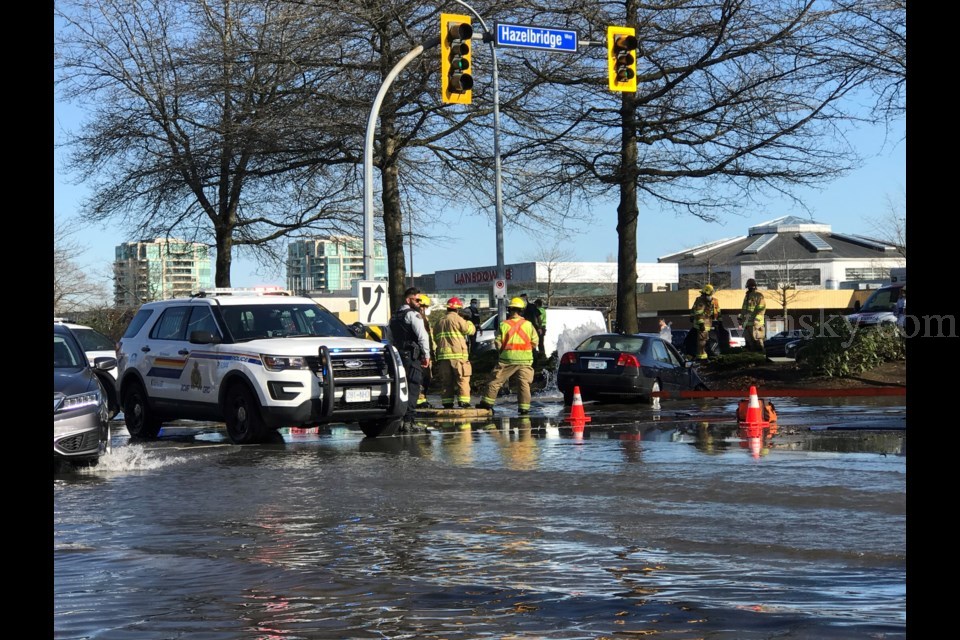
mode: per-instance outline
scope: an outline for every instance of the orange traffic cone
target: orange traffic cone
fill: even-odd
[[[762,411],[759,400],[756,387],[752,385],[749,390],[749,402],[746,413],[745,420],[742,422],[748,425],[764,425],[765,423],[763,419]]]
[[[582,427],[584,423],[588,422],[592,419],[586,415],[584,409],[579,386],[575,386],[573,392],[573,399],[570,413],[567,417],[567,421],[572,422],[576,427],[578,424]]]

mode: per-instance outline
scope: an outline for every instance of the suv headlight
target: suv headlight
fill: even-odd
[[[261,354],[261,358],[266,369],[270,371],[300,370],[309,368],[306,357],[300,356],[278,356]]]
[[[91,406],[99,406],[101,398],[99,390],[97,390],[69,396],[54,395],[54,412],[60,412],[72,411]]]

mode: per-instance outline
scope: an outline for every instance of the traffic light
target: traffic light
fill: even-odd
[[[635,33],[635,28],[631,27],[608,26],[607,31],[608,73],[608,85],[610,90],[622,92],[636,92],[637,88],[636,73],[636,52],[638,43]]]
[[[471,48],[470,39],[474,32],[468,15],[442,13],[440,38],[441,56],[441,81],[442,99],[444,103],[471,104],[473,81],[471,73]]]

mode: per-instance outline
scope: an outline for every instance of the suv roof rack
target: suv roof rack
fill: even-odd
[[[216,287],[212,288],[202,289],[191,295],[192,298],[202,298],[215,296],[232,295],[263,296],[265,295],[284,296],[288,296],[292,295],[290,291],[279,287]]]

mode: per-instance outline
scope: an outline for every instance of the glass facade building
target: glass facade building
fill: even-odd
[[[157,239],[123,243],[115,248],[114,275],[114,302],[117,307],[136,307],[149,301],[188,296],[202,288],[211,288],[213,283],[213,272],[210,248],[205,244],[170,238],[155,238]]]
[[[363,239],[352,236],[318,236],[293,241],[288,245],[287,270],[287,288],[295,294],[303,294],[313,291],[338,291],[351,290],[354,282],[364,279]],[[384,245],[374,242],[373,280],[382,280],[387,278],[387,263]]]

